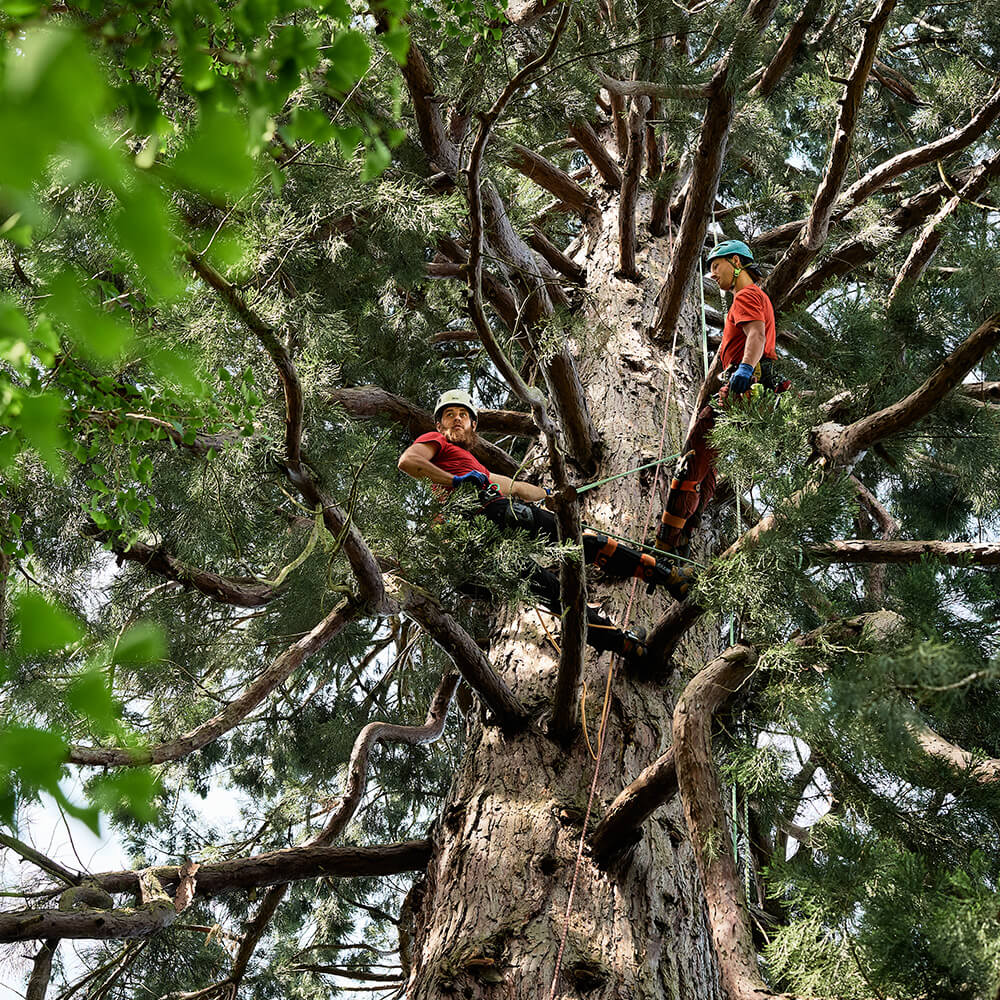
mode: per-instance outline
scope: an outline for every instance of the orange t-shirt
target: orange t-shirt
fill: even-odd
[[[722,365],[724,369],[735,363],[742,362],[746,341],[746,337],[742,327],[744,323],[758,320],[764,322],[765,334],[764,357],[776,358],[775,344],[776,334],[775,319],[772,303],[764,291],[754,283],[736,292],[726,318],[720,350]]]

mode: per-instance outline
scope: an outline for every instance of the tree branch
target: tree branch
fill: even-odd
[[[892,434],[897,433],[919,420],[938,404],[945,395],[960,384],[962,380],[1000,341],[1000,311],[989,318],[940,364],[924,383],[902,400],[846,426],[826,424],[814,429],[813,442],[817,452],[833,464],[847,464],[861,451]]]
[[[814,21],[821,6],[821,0],[808,0],[793,23],[778,49],[765,69],[759,81],[750,89],[749,95],[767,99],[778,85],[790,67],[804,40],[806,33]]]
[[[948,765],[959,775],[969,778],[979,784],[991,786],[1000,781],[1000,759],[978,756],[946,740],[928,726],[916,723],[909,723],[908,728],[915,741],[927,755]]]
[[[359,586],[362,601],[372,610],[382,609],[386,600],[381,572],[376,559],[346,513],[321,491],[302,460],[301,439],[303,424],[304,398],[293,360],[272,326],[251,309],[235,287],[208,263],[189,249],[184,254],[195,272],[214,289],[245,325],[261,342],[277,368],[285,400],[285,455],[282,466],[288,479],[313,507],[321,507],[324,522],[331,534],[340,541]]]
[[[879,0],[871,19],[865,22],[864,41],[848,76],[829,159],[805,226],[764,282],[764,288],[774,303],[776,311],[781,308],[786,297],[826,241],[832,216],[850,160],[854,132],[865,87],[873,65],[879,41],[897,0]]]
[[[650,81],[636,80],[617,80],[598,70],[596,76],[599,83],[609,94],[622,98],[643,98],[669,100],[703,100],[711,97],[711,83],[689,85],[673,84],[663,84]]]
[[[628,143],[619,202],[618,224],[619,232],[619,268],[616,275],[626,280],[639,281],[639,275],[636,265],[636,229],[635,210],[645,153],[645,121],[650,102],[648,97],[640,96],[633,99],[628,119]]]
[[[963,204],[978,197],[988,186],[990,177],[1000,172],[1000,150],[990,158],[979,165],[967,182],[946,201],[930,219],[921,233],[914,241],[906,260],[897,273],[888,298],[890,304],[905,286],[913,284],[921,278],[942,242],[941,224]],[[997,114],[1000,114],[1000,98],[996,98]]]
[[[570,124],[569,129],[570,134],[590,160],[602,178],[604,185],[617,191],[621,188],[622,178],[621,172],[616,162],[590,123],[583,119],[578,119]]]
[[[222,711],[185,734],[151,748],[108,748],[73,746],[69,751],[67,762],[89,766],[116,767],[157,764],[180,759],[214,741],[240,723],[274,690],[290,676],[311,655],[325,646],[348,624],[357,618],[360,612],[359,605],[344,600],[307,634],[279,655],[260,676],[237,698],[226,705]]]
[[[512,145],[512,155],[506,159],[506,163],[541,187],[549,191],[573,211],[585,219],[593,217],[598,211],[597,202],[593,195],[574,180],[567,173],[533,150],[516,143]]]
[[[674,753],[674,748],[670,747],[664,754],[640,773],[613,801],[591,835],[590,842],[594,857],[605,868],[638,841],[642,824],[661,806],[671,800],[678,790]]]
[[[25,1000],[44,1000],[50,980],[52,963],[58,942],[57,940],[44,941],[33,961],[32,971],[25,995]]]
[[[576,284],[586,285],[586,269],[568,257],[547,238],[545,234],[537,224],[532,224],[531,233],[528,238],[529,245],[547,261],[549,265]]]
[[[505,732],[515,733],[524,729],[530,721],[529,715],[504,682],[494,670],[488,659],[464,629],[432,599],[412,591],[402,603],[402,610],[420,624],[436,643],[450,656],[459,672],[480,697]]]
[[[673,254],[657,298],[657,313],[648,334],[655,340],[668,339],[678,320],[687,290],[703,250],[712,207],[717,192],[735,107],[735,81],[730,80],[733,54],[762,32],[773,15],[778,0],[751,0],[732,45],[721,61],[709,85],[708,105],[698,139],[692,172]]]
[[[120,538],[99,528],[91,523],[84,527],[83,532],[96,540],[110,544],[110,550],[116,554],[119,564],[124,560],[138,563],[150,572],[188,587],[192,587],[218,602],[244,608],[255,608],[264,606],[277,597],[281,589],[248,577],[228,577],[186,563],[168,553],[161,547],[154,547],[138,540],[126,547]]]
[[[1000,566],[1000,545],[950,542],[933,540],[911,540],[907,541],[851,539],[833,541],[811,547],[808,551],[812,557],[829,563],[846,564],[888,563],[905,564],[919,562],[926,558],[938,559],[949,565],[958,566]]]

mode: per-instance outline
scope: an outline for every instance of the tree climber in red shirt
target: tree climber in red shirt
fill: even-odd
[[[724,382],[718,393],[719,404],[725,405],[729,395],[742,396],[757,382],[777,393],[790,387],[774,371],[776,330],[773,307],[767,295],[756,283],[760,276],[749,247],[739,239],[719,243],[709,254],[710,275],[723,292],[733,290],[733,301],[727,313],[720,350]],[[716,403],[712,401],[700,411],[687,439],[670,487],[656,538],[656,548],[667,552],[687,550],[692,530],[702,511],[714,494],[716,483],[715,469],[717,456],[708,439],[716,418]]]
[[[544,537],[553,541],[559,540],[554,514],[535,504],[548,496],[545,488],[490,472],[469,450],[475,447],[478,414],[468,394],[458,389],[441,394],[434,413],[437,430],[422,435],[402,453],[397,467],[414,478],[430,480],[434,494],[444,500],[454,489],[469,485],[478,489],[481,506],[475,513],[503,528],[520,528],[534,538]],[[654,586],[664,586],[677,600],[685,597],[694,573],[689,567],[679,568],[674,563],[645,554],[596,532],[584,531],[583,542],[585,561],[600,566],[609,577],[622,578],[634,576]],[[596,649],[617,652],[631,659],[640,659],[646,652],[639,636],[620,630],[594,608],[588,608],[588,643]],[[561,611],[558,575],[537,565],[531,571],[531,589],[549,611],[559,616]]]

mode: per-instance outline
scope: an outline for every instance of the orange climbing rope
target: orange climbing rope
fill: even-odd
[[[610,660],[606,682],[605,693],[597,739],[597,752],[595,757],[587,735],[587,747],[595,758],[594,776],[591,785],[564,917],[564,927],[561,937],[549,996],[549,1000],[555,1000],[561,966],[569,929],[569,922],[582,859],[586,836],[598,779],[610,709],[610,696],[615,672],[620,656],[613,654]],[[668,420],[674,370],[671,364],[668,380],[657,457],[657,462],[662,458]],[[661,470],[657,463],[646,520],[640,538],[645,538],[651,522]],[[631,589],[622,628],[627,630],[638,582],[638,578],[633,578]],[[677,335],[677,328],[675,327],[670,357],[675,358]],[[668,234],[668,253],[672,253],[672,222]]]

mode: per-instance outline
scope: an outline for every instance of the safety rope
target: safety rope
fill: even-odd
[[[598,733],[598,743],[594,771],[578,847],[564,918],[564,925],[557,954],[554,973],[548,1000],[555,1000],[559,977],[568,934],[573,901],[578,880],[590,817],[604,748],[607,723],[610,713],[610,696],[614,674],[621,656],[611,655],[606,682],[604,701]],[[644,539],[650,526],[660,475],[660,460],[663,455],[672,389],[674,368],[671,363],[668,379],[657,456],[657,467],[642,535]],[[638,578],[633,578],[622,629],[627,630],[638,583]],[[668,215],[668,255],[672,257],[673,249],[672,223]],[[671,354],[671,361],[675,357],[678,327],[675,326]]]
[[[575,487],[576,494],[581,494],[597,487],[626,476],[656,466],[658,466],[666,462],[679,457],[680,452],[674,454],[607,477],[582,486]]]
[[[675,552],[666,553],[653,547],[624,536],[615,534],[604,528],[597,527],[581,521],[582,527],[598,534],[603,534],[618,541],[624,542],[638,549],[646,551],[659,557],[669,556],[670,560],[675,560],[706,568],[704,564]]]

